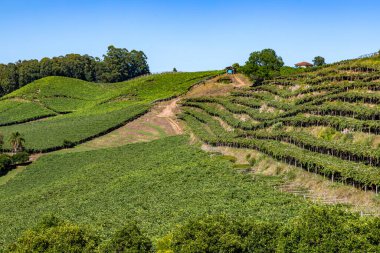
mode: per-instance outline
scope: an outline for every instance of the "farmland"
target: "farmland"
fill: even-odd
[[[1,115],[0,120],[0,131],[6,138],[13,132],[19,132],[24,135],[27,150],[34,152],[57,150],[64,146],[64,142],[76,144],[104,134],[140,116],[148,111],[154,101],[165,99],[183,94],[193,85],[218,73],[219,72],[199,72],[197,73],[173,73],[154,75],[139,78],[121,83],[105,84],[91,83],[75,79],[63,77],[47,77],[29,84],[2,98],[0,102]],[[5,143],[4,150],[10,149],[9,143]]]
[[[317,70],[266,80],[263,84],[235,91],[230,96],[190,98],[183,102],[183,111],[182,118],[202,141],[215,146],[225,146],[258,150],[282,162],[302,168],[311,173],[319,174],[333,181],[351,185],[365,191],[372,191],[378,193],[380,184],[380,151],[378,143],[380,131],[379,118],[379,100],[380,60],[379,56],[369,58],[347,61],[334,65],[330,65]],[[245,120],[241,120],[241,115],[246,115]]]
[[[23,172],[4,185],[0,186],[0,226],[2,230],[0,237],[0,248],[18,237],[23,230],[34,226],[43,214],[53,213],[62,218],[82,224],[90,224],[105,237],[121,226],[128,219],[135,219],[151,238],[157,238],[164,235],[186,220],[206,214],[216,214],[223,213],[236,216],[254,217],[261,220],[274,221],[285,221],[294,216],[307,205],[302,199],[278,191],[273,188],[282,178],[245,175],[237,172],[230,161],[219,155],[211,155],[202,151],[197,147],[189,146],[187,136],[167,137],[153,142],[132,144],[121,147],[82,152],[59,154],[49,154],[40,158]]]
[[[306,188],[299,187],[303,197],[290,194],[283,187],[296,177],[295,170],[319,177],[337,189],[352,189],[366,195],[362,202],[368,200],[374,204],[366,207],[378,207],[380,153],[379,94],[380,62],[376,56],[369,59],[353,60],[265,80],[259,85],[253,85],[241,74],[222,76],[220,71],[188,73],[169,73],[140,77],[126,82],[109,84],[95,83],[64,77],[48,77],[37,80],[5,96],[0,99],[0,132],[7,138],[14,132],[22,133],[27,151],[34,153],[46,152],[30,165],[12,170],[0,179],[0,226],[3,230],[0,240],[0,252],[13,242],[27,229],[34,228],[42,217],[51,214],[69,222],[90,228],[106,243],[126,222],[135,221],[153,243],[155,249],[170,249],[173,245],[161,243],[169,238],[176,240],[175,234],[189,224],[199,224],[197,220],[230,219],[243,223],[254,220],[254,224],[275,224],[269,228],[284,237],[275,243],[281,248],[288,244],[287,225],[297,226],[299,219],[313,219],[313,212],[321,214],[320,220],[324,221],[326,213],[334,214],[344,225],[344,218],[351,219],[355,226],[380,221],[374,217],[360,218],[358,214],[343,213],[352,208],[352,200],[330,210],[319,206],[309,210],[311,202]],[[356,228],[345,231],[353,237],[363,236],[363,244],[348,249],[369,247],[366,243],[377,246],[365,227],[358,235]],[[219,147],[234,150],[232,154],[224,154]],[[4,151],[9,151],[10,143],[4,142]],[[340,229],[336,225],[334,234],[339,234]],[[273,173],[264,173],[269,166]],[[191,226],[189,232],[199,233]],[[310,180],[305,176],[299,180]],[[295,247],[303,247],[295,242]],[[305,236],[310,235],[301,229]]]

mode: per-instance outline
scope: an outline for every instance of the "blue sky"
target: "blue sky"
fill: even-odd
[[[57,56],[72,53],[88,54],[94,56],[102,56],[106,51],[107,46],[111,44],[129,49],[143,50],[147,54],[152,73],[169,70],[174,67],[183,71],[192,71],[212,69],[220,69],[235,62],[244,63],[251,52],[267,48],[274,48],[288,66],[303,60],[310,61],[317,55],[322,55],[329,62],[356,57],[363,54],[374,52],[380,49],[380,21],[379,17],[380,1],[374,0],[276,0],[249,1],[243,0],[182,0],[123,0],[0,0],[0,22],[1,26],[0,63],[14,62],[20,59],[27,59]]]

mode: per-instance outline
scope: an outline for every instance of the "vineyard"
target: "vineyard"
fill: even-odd
[[[64,77],[46,77],[29,84],[0,99],[0,132],[7,139],[13,132],[20,132],[26,140],[25,146],[29,152],[46,152],[56,150],[66,146],[78,144],[109,132],[140,116],[148,111],[155,101],[168,99],[182,94],[195,84],[216,75],[219,72],[197,72],[193,73],[169,73],[146,76],[128,81],[119,83],[106,84],[92,83],[76,79]],[[3,147],[5,151],[9,151],[10,145],[7,141]]]
[[[181,118],[185,121],[195,135],[204,142],[211,145],[255,149],[285,163],[299,167],[311,173],[320,174],[334,182],[339,182],[350,185],[366,191],[380,192],[380,59],[378,55],[369,58],[347,61],[314,70],[264,81],[261,85],[241,89],[237,89],[227,96],[191,98],[183,101]]]
[[[43,156],[31,165],[27,169],[5,185],[0,185],[0,226],[2,230],[0,237],[0,252],[20,235],[23,230],[33,227],[43,215],[51,213],[80,224],[89,224],[106,238],[130,219],[136,220],[151,238],[157,238],[164,235],[190,218],[200,217],[206,214],[217,214],[222,213],[234,216],[253,217],[257,219],[280,222],[286,221],[295,216],[308,204],[301,199],[275,190],[273,185],[278,183],[279,177],[254,177],[237,173],[230,161],[219,155],[212,156],[189,144],[187,136],[176,136],[150,142],[131,144],[116,148],[108,148],[87,152],[66,153],[62,154],[52,153]]]

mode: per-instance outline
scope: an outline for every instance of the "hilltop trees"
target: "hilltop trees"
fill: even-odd
[[[280,70],[284,63],[281,57],[277,56],[276,52],[272,49],[265,49],[251,53],[249,58],[244,67],[242,67],[242,71],[257,83],[261,83],[262,80],[278,75]]]
[[[130,51],[124,48],[117,48],[109,45],[108,50],[103,59],[98,58],[87,55],[73,54],[68,54],[64,56],[49,58],[46,57],[40,60],[29,60],[19,61],[15,63],[4,64],[0,64],[0,96],[7,94],[23,86],[40,78],[48,76],[62,76],[76,78],[93,82],[117,82],[124,81],[137,76],[150,73],[146,55],[141,51],[134,50]]]
[[[326,64],[325,62],[325,58],[321,56],[316,56],[313,60],[314,67],[315,66],[322,66]]]
[[[104,55],[103,73],[100,75],[100,79],[104,82],[118,82],[123,81],[136,76],[149,73],[149,68],[146,62],[147,58],[145,54],[141,51],[134,50],[130,52],[124,48],[116,48],[112,45],[108,47],[108,51],[106,55]]]

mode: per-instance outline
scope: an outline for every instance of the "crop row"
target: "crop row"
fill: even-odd
[[[331,177],[332,180],[338,180],[343,182],[370,189],[376,190],[380,184],[380,174],[378,168],[359,163],[347,161],[328,155],[318,153],[303,149],[294,145],[288,144],[273,140],[266,140],[243,138],[217,138],[204,133],[204,127],[202,123],[193,118],[189,120],[190,115],[184,118],[197,136],[207,143],[216,146],[226,146],[238,148],[246,148],[255,149],[283,162],[297,166],[316,173]]]
[[[246,131],[241,133],[240,136],[249,137],[259,139],[263,139],[281,141],[286,142],[311,151],[325,154],[335,156],[341,159],[346,160],[357,162],[362,162],[369,165],[374,166],[380,166],[380,149],[372,149],[367,146],[358,144],[352,145],[348,145],[345,143],[330,141],[324,139],[316,138],[304,132],[297,131],[287,132],[280,130],[272,130],[271,132],[265,131]]]
[[[317,152],[326,154],[336,156],[342,159],[359,162],[363,162],[370,165],[380,166],[380,150],[369,149],[368,147],[354,146],[332,142],[317,138],[305,133],[297,131],[293,132],[275,131],[271,132],[263,131],[243,131],[238,134],[246,137],[248,136],[261,139],[268,139],[285,141],[314,152]],[[205,124],[208,118],[210,117],[201,112],[197,111],[194,113],[189,113]],[[233,125],[228,120],[226,124]]]

